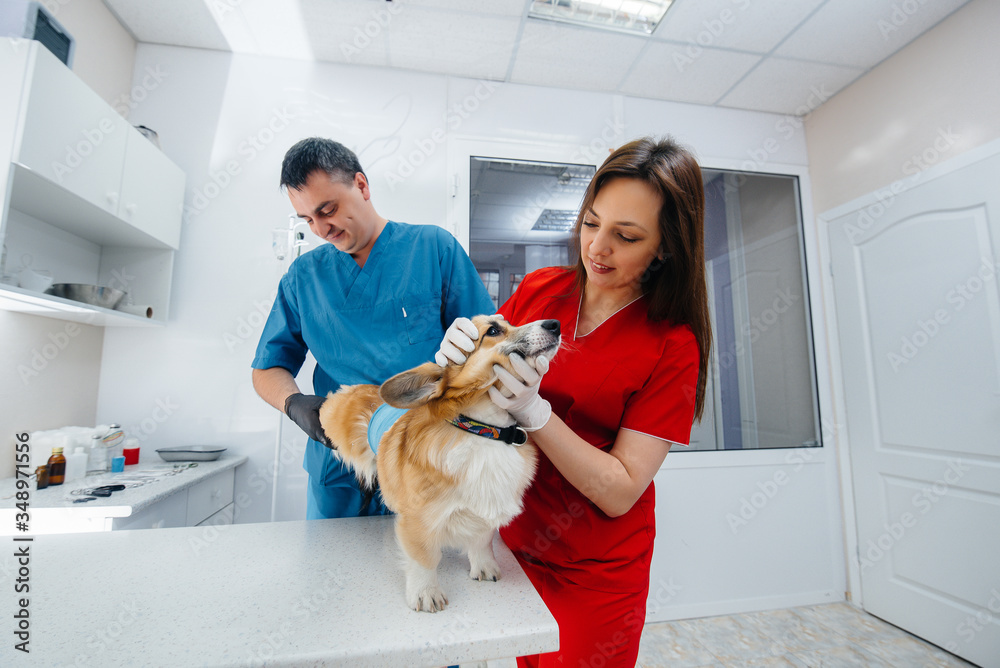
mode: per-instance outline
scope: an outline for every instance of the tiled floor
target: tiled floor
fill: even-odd
[[[958,668],[972,665],[849,604],[839,603],[645,625],[637,665],[643,668],[755,668],[759,667],[886,668]]]
[[[832,668],[958,668],[972,665],[849,604],[841,602],[830,604],[735,615],[646,624],[643,632],[637,666],[644,668],[757,668],[761,667]],[[512,658],[480,664],[477,668],[512,668],[517,665]]]

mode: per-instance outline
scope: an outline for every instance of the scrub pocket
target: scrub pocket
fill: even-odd
[[[400,302],[400,307],[410,345],[432,340],[439,341],[443,338],[444,332],[441,320],[441,295],[424,296],[404,297]]]

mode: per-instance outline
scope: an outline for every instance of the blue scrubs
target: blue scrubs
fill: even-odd
[[[434,225],[411,225],[389,221],[377,239],[362,269],[350,255],[327,243],[297,258],[280,282],[277,295],[263,332],[251,367],[258,369],[284,367],[295,377],[310,350],[317,361],[313,377],[313,392],[322,397],[344,385],[368,383],[380,384],[389,377],[433,359],[447,326],[456,318],[495,313],[495,308],[470,260],[453,235]],[[383,514],[389,512],[377,497],[364,508],[356,477],[326,447],[310,438],[305,451],[304,466],[309,475],[307,519]]]

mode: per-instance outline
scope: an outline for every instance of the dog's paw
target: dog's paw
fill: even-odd
[[[493,560],[477,565],[472,565],[470,572],[470,577],[475,580],[486,581],[496,581],[500,579],[501,573],[499,565]]]
[[[408,595],[408,603],[411,609],[417,611],[434,612],[443,611],[449,602],[442,589],[436,585],[429,585],[419,590],[412,595]]]

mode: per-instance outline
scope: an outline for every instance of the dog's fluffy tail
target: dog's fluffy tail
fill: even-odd
[[[377,490],[376,459],[367,441],[367,427],[373,413],[383,403],[379,395],[379,387],[375,385],[342,386],[336,393],[331,393],[320,408],[320,419],[324,432],[334,445],[333,453],[353,469],[363,490]]]

